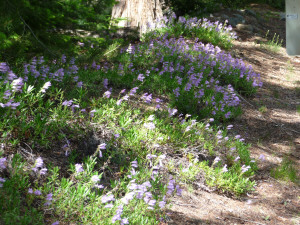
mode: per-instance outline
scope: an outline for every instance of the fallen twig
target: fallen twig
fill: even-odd
[[[240,220],[253,223],[253,224],[266,225],[264,223],[256,222],[254,221],[241,218],[232,216],[227,216],[226,214],[226,218],[227,217],[234,219]]]

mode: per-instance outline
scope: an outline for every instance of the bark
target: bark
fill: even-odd
[[[154,24],[156,20],[162,18],[163,14],[162,10],[162,6],[160,0],[120,0],[119,3],[114,6],[112,12],[112,19],[122,18],[126,20],[119,21],[116,25],[126,30],[137,30],[140,35],[146,31],[149,24]]]

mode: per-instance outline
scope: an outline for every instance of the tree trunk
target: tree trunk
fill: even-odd
[[[154,24],[156,20],[162,18],[163,14],[160,0],[120,0],[119,3],[114,6],[112,12],[112,19],[121,18],[126,20],[119,21],[116,25],[119,27],[123,28],[123,30],[134,30],[138,31],[139,35],[145,32],[148,28],[148,24]]]

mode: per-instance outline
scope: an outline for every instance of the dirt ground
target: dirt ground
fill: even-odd
[[[271,170],[279,166],[284,158],[287,158],[295,163],[295,167],[300,177],[300,114],[299,110],[300,102],[300,57],[292,57],[287,55],[285,47],[285,21],[280,20],[279,11],[266,6],[253,4],[250,8],[261,16],[260,24],[252,24],[258,28],[258,32],[246,32],[237,31],[238,38],[232,51],[233,55],[242,59],[247,63],[252,65],[255,71],[261,74],[264,85],[253,98],[242,99],[243,115],[234,121],[233,133],[241,135],[247,143],[251,144],[251,155],[258,161],[259,170],[255,178],[257,185],[254,192],[249,193],[241,198],[235,198],[201,189],[190,191],[185,190],[181,197],[175,197],[172,201],[172,207],[168,214],[169,218],[168,224],[286,224],[300,224],[300,184],[273,179],[270,174]],[[276,32],[284,42],[278,53],[262,48],[260,42],[264,40],[267,30],[270,30],[270,38]],[[265,160],[257,160],[261,154],[265,155]],[[246,22],[253,23],[250,18],[246,18]]]

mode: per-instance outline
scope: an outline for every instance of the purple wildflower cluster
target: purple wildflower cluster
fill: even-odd
[[[36,189],[34,192],[32,188],[29,188],[28,191],[29,194],[33,194],[37,196],[41,196],[42,194],[42,192],[41,191],[37,189]]]
[[[33,166],[32,171],[36,172],[34,173],[39,173],[39,175],[45,175],[47,172],[47,168],[44,167],[43,169],[43,163],[44,165],[43,159],[40,157],[38,157],[35,161],[34,168]]]
[[[54,82],[61,82],[67,77],[73,77],[73,79],[77,84],[78,85],[78,78],[79,77],[75,76],[78,72],[78,68],[75,64],[75,59],[73,58],[70,59],[69,63],[67,63],[67,59],[65,55],[62,55],[61,59],[60,61],[56,60],[52,61],[53,65],[51,66],[45,64],[45,62],[41,56],[38,60],[35,56],[31,61],[31,63],[25,64],[23,74],[25,74],[25,78],[24,76],[25,81],[33,79],[38,80],[44,81],[47,80],[51,80]]]
[[[0,176],[0,188],[3,187],[3,183],[7,180],[5,178],[1,178]]]
[[[0,159],[0,170],[2,170],[6,169],[7,163],[7,158],[5,157],[1,158]]]
[[[75,60],[73,57],[67,65],[66,55],[63,55],[59,64],[56,59],[53,61],[53,65],[50,66],[46,64],[42,56],[38,60],[35,56],[30,63],[24,64],[24,69],[22,75],[22,77],[18,77],[10,68],[7,63],[3,62],[0,63],[0,83],[8,85],[4,90],[4,93],[0,93],[0,108],[7,108],[16,109],[21,103],[14,100],[18,99],[16,94],[23,92],[24,83],[37,83],[43,84],[40,90],[41,93],[45,93],[50,86],[54,83],[58,84],[65,80],[73,77],[73,80],[76,86],[80,88],[84,84],[80,81],[78,81],[78,76],[75,75],[78,73],[78,68],[75,64]],[[29,86],[27,91],[30,92],[33,88],[33,86]]]
[[[53,199],[53,195],[54,194],[50,193],[46,195],[45,200],[44,206],[50,206],[52,203]],[[32,188],[29,188],[28,190],[28,194],[34,194],[36,196],[41,196],[42,194],[42,193],[39,189],[35,189],[35,190],[34,192]]]
[[[168,189],[167,193],[168,195],[172,195],[175,190],[176,190],[176,194],[179,196],[183,195],[182,194],[182,189],[178,186],[180,185],[176,185],[175,181],[171,175],[169,182],[168,183],[167,189]]]
[[[2,157],[1,159],[0,157],[0,171],[4,170],[5,168],[6,170],[7,164],[7,159],[6,157]],[[7,180],[4,178],[0,177],[0,188],[3,187],[3,183]]]
[[[132,79],[133,82],[137,81],[142,83],[137,85],[143,85],[148,80],[151,82],[158,79],[170,82],[169,91],[173,96],[175,103],[179,110],[192,105],[196,106],[196,110],[200,111],[207,116],[226,119],[232,118],[238,110],[241,101],[235,91],[243,91],[247,93],[251,93],[255,91],[257,87],[262,86],[260,75],[254,72],[252,67],[247,65],[240,59],[235,59],[229,54],[210,44],[204,44],[200,42],[188,43],[185,39],[181,38],[177,39],[173,38],[169,39],[166,35],[150,41],[150,43],[142,43],[130,46],[130,51],[122,49],[121,53],[126,54],[130,57],[128,62],[121,66],[123,69],[122,76],[116,77],[116,79]],[[141,99],[148,104],[153,99],[151,94],[145,93]],[[139,69],[140,61],[147,65],[148,69],[146,75],[143,69]]]
[[[138,161],[131,161],[131,171],[129,176],[127,177],[131,179],[127,187],[129,191],[125,196],[120,199],[121,204],[117,206],[116,212],[112,219],[112,223],[115,223],[116,221],[120,221],[120,224],[130,224],[127,218],[121,218],[123,211],[123,207],[128,205],[131,201],[135,200],[144,202],[148,210],[154,210],[157,205],[161,209],[165,208],[166,202],[166,198],[167,197],[163,196],[160,201],[155,199],[151,190],[153,187],[150,181],[145,181],[139,184],[136,177],[137,173],[136,170],[138,167]],[[115,200],[114,196],[111,194],[107,194],[102,197],[101,201],[105,204],[105,208],[112,208]],[[158,173],[158,167],[151,164],[152,170],[152,177]],[[154,155],[148,155],[147,158],[151,160],[158,157]]]
[[[165,16],[161,19],[157,20],[155,24],[149,26],[150,30],[154,28],[167,28],[171,30],[178,26],[181,26],[184,31],[188,33],[199,33],[196,31],[200,31],[208,33],[214,30],[217,34],[218,32],[220,36],[225,36],[228,42],[229,41],[230,41],[237,38],[236,34],[232,31],[232,27],[231,26],[227,26],[228,21],[224,21],[226,22],[224,24],[218,21],[214,22],[209,21],[207,18],[199,19],[196,17],[191,18],[187,18],[180,16],[177,21],[176,19],[176,15],[173,13],[169,18]]]
[[[14,73],[6,63],[2,62],[1,64],[0,62],[0,84],[2,80],[3,81],[3,85],[7,84],[11,87],[5,88],[5,91],[1,97],[1,92],[0,95],[0,107],[3,108],[7,108],[16,109],[16,107],[20,105],[20,102],[14,102],[14,93],[21,92],[24,84],[24,79],[20,77],[17,77]]]

